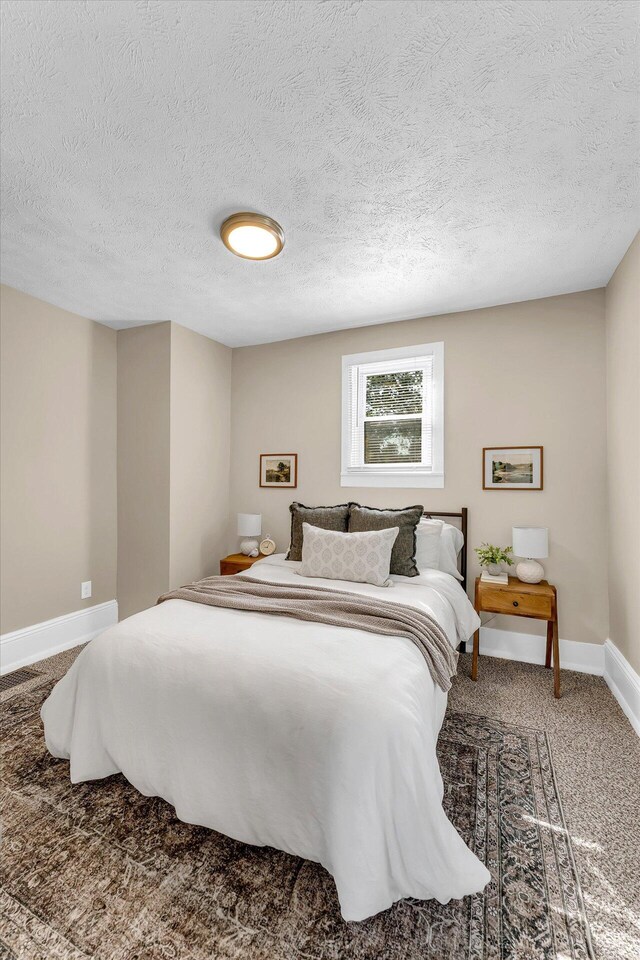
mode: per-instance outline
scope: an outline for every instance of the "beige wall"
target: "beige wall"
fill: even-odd
[[[1,557],[2,632],[8,632],[116,598],[116,333],[109,328],[60,309],[4,285],[1,289],[1,455],[2,518]],[[92,580],[92,599],[80,600],[80,584]]]
[[[508,544],[513,522],[549,525],[552,552],[545,568],[560,592],[560,632],[567,639],[601,642],[608,634],[606,495],[604,290],[439,317],[381,325],[232,351],[174,324],[154,324],[117,333],[118,437],[118,596],[121,618],[152,603],[165,588],[216,571],[219,555],[237,547],[233,519],[238,511],[263,512],[263,529],[287,549],[290,500],[330,503],[354,499],[375,505],[421,502],[433,510],[470,507],[470,547],[485,539]],[[2,567],[3,631],[8,631],[116,597],[116,333],[7,288],[2,289]],[[340,359],[343,354],[432,341],[445,340],[446,484],[444,491],[340,488]],[[638,540],[637,449],[630,440],[638,436],[637,317],[638,239],[607,288],[609,387],[612,639],[638,668],[637,544]],[[481,491],[481,449],[483,445],[541,443],[545,449],[544,492]],[[259,489],[258,453],[294,450],[300,455],[297,491]],[[80,601],[80,581],[93,580],[93,598]],[[631,468],[622,472],[612,468],[617,459],[635,457]],[[526,622],[501,620],[494,624],[522,631]]]
[[[606,289],[607,370],[609,549],[608,569],[609,573],[610,638],[636,670],[640,670],[640,235],[638,234],[615,272]]]
[[[263,531],[274,534],[280,551],[287,548],[289,533],[288,503],[295,498],[307,504],[343,502],[352,499],[377,506],[421,503],[431,509],[455,510],[464,505],[470,508],[469,548],[485,540],[501,544],[510,544],[512,524],[546,525],[550,531],[550,557],[545,564],[549,580],[559,587],[560,637],[601,644],[607,635],[606,527],[605,360],[604,290],[593,291],[438,317],[375,326],[233,350],[232,406],[231,517],[238,511],[263,513]],[[445,489],[347,489],[340,486],[341,355],[443,340],[445,344]],[[481,452],[484,445],[539,444],[544,446],[545,474],[543,492],[481,491]],[[297,491],[258,488],[258,457],[261,452],[299,452],[299,485]],[[493,625],[511,629],[541,631],[541,626],[529,621],[498,618]],[[238,544],[230,523],[227,544],[230,549]],[[472,579],[479,568],[471,562]]]
[[[224,553],[226,527],[228,520],[231,349],[173,323],[158,323],[118,332],[118,591],[119,611],[121,619],[154,604],[160,594],[171,588],[218,571],[218,562]]]
[[[226,529],[228,521],[231,365],[231,349],[176,324],[171,324],[170,484],[170,561],[169,580],[173,587],[219,572],[219,558],[225,554]]]
[[[171,323],[161,323],[117,331],[118,381],[118,597],[120,619],[154,604],[158,596],[169,587],[170,489],[170,391]]]

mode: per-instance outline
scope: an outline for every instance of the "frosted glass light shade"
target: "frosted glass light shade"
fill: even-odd
[[[237,534],[241,537],[255,537],[260,535],[262,527],[262,518],[261,514],[255,515],[251,514],[239,513],[237,516]]]
[[[228,242],[234,252],[248,259],[259,259],[270,258],[276,250],[277,240],[273,235],[258,227],[249,225],[235,227],[228,235]]]
[[[548,528],[524,527],[518,526],[512,528],[512,543],[513,553],[516,557],[520,557],[530,559],[540,559],[548,557]]]

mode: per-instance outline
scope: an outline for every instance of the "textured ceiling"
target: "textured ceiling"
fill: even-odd
[[[252,2],[55,2],[3,2],[2,281],[62,307],[116,326],[171,319],[234,346],[383,321],[439,313],[596,287],[606,283],[637,229],[638,7],[635,2],[508,0],[473,2]],[[220,221],[237,210],[257,210],[278,219],[286,231],[286,250],[274,261],[252,263],[231,256],[217,237]]]

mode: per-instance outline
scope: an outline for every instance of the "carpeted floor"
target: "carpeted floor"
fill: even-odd
[[[562,699],[553,699],[551,672],[534,665],[481,657],[478,683],[470,681],[470,656],[463,657],[449,700],[450,710],[472,713],[546,731],[550,743],[556,777],[581,882],[596,956],[601,960],[637,960],[640,955],[640,741],[602,678],[562,670]]]
[[[538,667],[485,658],[477,685],[468,680],[469,659],[463,657],[439,744],[447,810],[463,837],[489,864],[494,879],[482,896],[443,906],[430,902],[405,901],[368,922],[345,925],[339,918],[333,883],[322,868],[272,850],[246,846],[207,830],[180,823],[162,800],[143,798],[120,777],[71,787],[66,763],[50,758],[43,746],[37,711],[54,677],[65,671],[77,650],[35,665],[38,675],[3,693],[3,803],[7,834],[3,858],[5,881],[1,899],[0,956],[48,960],[94,957],[98,960],[210,960],[226,958],[258,960],[464,960],[507,957],[516,960],[581,960],[593,955],[602,960],[635,960],[640,953],[639,872],[640,744],[602,680],[564,672],[564,699],[554,701],[549,673]]]

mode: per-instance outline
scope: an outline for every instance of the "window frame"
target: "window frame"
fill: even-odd
[[[342,356],[342,439],[341,486],[402,488],[408,487],[444,488],[444,341],[432,343]],[[397,361],[432,358],[431,402],[432,412],[431,430],[432,434],[432,465],[430,470],[423,465],[393,464],[383,466],[379,464],[350,466],[350,456],[352,448],[351,424],[352,420],[350,380],[352,368],[374,363],[389,362],[390,366],[397,367]],[[355,401],[362,411],[363,399],[360,395]],[[423,411],[422,418],[423,435],[425,419]]]

